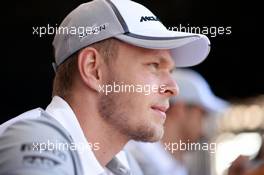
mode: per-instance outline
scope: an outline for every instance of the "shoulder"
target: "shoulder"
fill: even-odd
[[[70,149],[71,143],[70,137],[67,134],[57,121],[46,115],[45,111],[40,109],[36,109],[25,113],[10,121],[1,125],[2,134],[0,136],[0,174],[38,174],[45,174],[42,172],[47,172],[47,174],[74,174],[73,155]],[[17,169],[21,173],[14,173]]]
[[[11,125],[19,121],[27,119],[35,119],[41,116],[41,113],[42,109],[40,108],[35,108],[37,109],[33,109],[29,111],[23,113],[11,119],[0,125],[0,135]]]

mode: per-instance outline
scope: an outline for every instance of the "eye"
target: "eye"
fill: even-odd
[[[156,62],[153,63],[147,64],[153,68],[158,69],[159,65],[159,63],[154,63]]]

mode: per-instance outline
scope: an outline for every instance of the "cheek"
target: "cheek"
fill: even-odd
[[[161,77],[158,75],[150,71],[146,68],[143,66],[142,66],[139,68],[134,70],[133,74],[129,77],[131,77],[132,82],[143,85],[151,85],[149,86],[159,85],[160,79]]]
[[[153,125],[154,124],[156,125],[158,122],[160,125],[160,119],[156,117],[152,110],[150,109],[150,105],[148,101],[148,98],[150,97],[143,95],[144,96],[138,95],[131,95],[129,103],[131,104],[128,107],[127,113],[128,121],[128,125],[132,126],[133,127],[143,126],[146,128]]]
[[[148,96],[151,94],[156,93],[158,93],[160,87],[161,88],[162,83],[161,85],[160,81],[157,75],[155,75],[152,73],[141,68],[141,70],[136,68],[134,69],[130,68],[129,70],[122,74],[116,74],[115,76],[115,80],[116,80],[120,83],[122,82],[123,85],[134,85],[136,90],[137,91],[133,93],[134,96],[139,97],[143,100],[145,101],[148,100]]]
[[[134,123],[138,123],[138,121],[146,121],[147,119],[151,114],[150,107],[153,102],[154,97],[151,96],[152,92],[152,86],[156,87],[155,91],[158,91],[157,79],[152,75],[148,74],[150,75],[144,76],[144,75],[139,73],[139,72],[134,71],[133,74],[126,73],[122,74],[115,74],[115,78],[114,81],[117,82],[121,83],[122,82],[124,92],[117,94],[122,102],[122,107],[120,106],[124,112],[126,112],[129,117],[129,121],[130,120]],[[129,90],[124,87],[126,85],[134,85],[135,89],[134,92],[129,92]]]
[[[130,93],[129,96],[130,105],[127,107],[130,108],[132,115],[133,113],[133,118],[136,118],[138,120],[143,120],[144,118],[144,116],[148,115],[149,111],[148,107],[149,105],[149,97],[141,93]]]

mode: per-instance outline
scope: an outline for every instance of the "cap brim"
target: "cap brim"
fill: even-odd
[[[138,35],[129,33],[117,35],[114,37],[124,42],[140,47],[151,49],[169,49],[177,67],[182,67],[193,66],[198,64],[202,62],[208,55],[210,51],[210,42],[208,38],[204,35],[187,33],[183,32],[176,32],[168,31],[170,37],[154,37]],[[173,33],[174,36],[171,35]]]

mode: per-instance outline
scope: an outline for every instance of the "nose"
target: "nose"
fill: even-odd
[[[162,85],[162,88],[160,88],[160,93],[163,95],[165,95],[169,97],[176,96],[179,94],[179,87],[176,82],[172,77],[173,76],[169,76],[169,77],[166,83]]]

